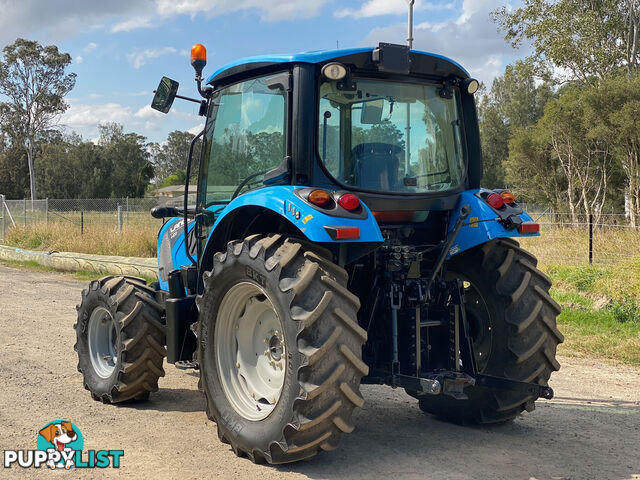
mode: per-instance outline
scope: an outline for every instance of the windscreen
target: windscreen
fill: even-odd
[[[323,81],[320,86],[318,146],[320,158],[328,172],[341,184],[364,190],[407,194],[436,192],[454,189],[463,183],[466,162],[461,119],[459,108],[460,103],[457,89],[434,85],[363,79],[355,79],[356,90],[343,90],[341,82]]]

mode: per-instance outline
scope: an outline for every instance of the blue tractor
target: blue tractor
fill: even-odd
[[[158,388],[165,356],[170,364],[198,369],[208,417],[217,424],[218,437],[240,455],[274,464],[296,461],[337,447],[341,436],[353,431],[352,412],[365,403],[359,389],[362,383],[404,388],[424,412],[461,424],[504,422],[532,409],[538,397],[551,398],[550,373],[559,369],[555,348],[564,339],[555,324],[560,307],[549,295],[550,279],[536,268],[537,260],[512,237],[539,235],[539,227],[507,191],[481,189],[482,161],[474,95],[479,85],[461,66],[448,58],[389,43],[377,47],[253,57],[220,68],[203,83],[206,50],[200,44],[191,49],[200,99],[177,96],[178,83],[164,76],[151,105],[166,114],[176,97],[196,102],[207,123],[191,145],[183,207],[154,207],[152,216],[168,219],[158,233],[158,282],[152,285],[133,277],[108,277],[91,283],[78,306],[77,349],[84,384],[95,400],[111,403],[145,399]],[[192,159],[198,163],[196,201],[187,201]],[[192,155],[198,141],[200,156]]]

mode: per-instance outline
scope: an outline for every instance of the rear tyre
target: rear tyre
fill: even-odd
[[[147,400],[150,393],[158,390],[158,378],[164,376],[163,361],[166,355],[165,342],[165,329],[161,316],[163,309],[154,299],[154,290],[147,286],[144,280],[133,277],[116,277],[110,276],[90,283],[89,287],[82,292],[82,303],[76,307],[79,321],[75,324],[77,342],[74,347],[78,354],[78,371],[82,373],[85,388],[91,392],[92,398],[107,403],[116,403],[128,400]]]
[[[356,318],[360,300],[346,289],[347,274],[343,269],[296,241],[279,235],[264,236],[254,235],[242,241],[230,241],[226,252],[215,254],[212,271],[204,275],[204,292],[197,302],[200,312],[198,329],[201,387],[206,396],[208,417],[217,423],[218,436],[222,442],[229,443],[237,455],[245,455],[255,462],[286,463],[310,457],[321,451],[335,448],[341,435],[352,431],[351,417],[353,410],[364,403],[359,391],[360,378],[369,371],[361,359],[361,348],[367,333],[358,326]]]
[[[549,295],[550,279],[536,268],[537,262],[535,257],[521,248],[517,242],[511,239],[497,239],[453,258],[448,266],[449,277],[462,279],[465,283],[466,309],[478,367],[481,373],[526,382],[535,382],[546,386],[552,372],[561,367],[555,358],[557,345],[564,340],[556,325],[556,318],[561,308]],[[524,410],[532,411],[537,397],[473,386],[466,388],[467,400],[458,400],[445,395],[419,397],[419,406],[423,411],[457,423],[495,423],[511,420]]]

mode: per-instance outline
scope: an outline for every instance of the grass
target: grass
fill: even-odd
[[[578,262],[580,252],[586,245],[586,232],[574,227],[543,231],[543,237],[522,240],[521,245],[538,257],[540,267],[553,281],[551,295],[564,308],[558,319],[558,325],[566,340],[559,348],[559,353],[571,356],[600,358],[640,367],[640,256],[634,256],[630,253],[640,252],[640,231],[611,229],[607,236],[602,230],[594,238],[594,265],[588,265],[585,258]],[[629,253],[623,255],[623,248]]]
[[[68,223],[54,222],[48,224],[44,223],[39,223],[25,227],[18,226],[7,230],[6,237],[4,244],[20,248],[34,250],[84,253],[130,257],[155,257],[157,248],[157,234],[160,227],[159,223],[125,227],[119,234],[116,227],[101,225],[86,225],[82,235],[78,228]]]
[[[619,322],[611,309],[591,310],[584,310],[573,308],[565,308],[558,319],[558,325],[565,337],[565,341],[559,348],[559,353],[564,355],[582,357],[597,357],[615,361],[634,366],[640,367],[640,322],[636,321]]]

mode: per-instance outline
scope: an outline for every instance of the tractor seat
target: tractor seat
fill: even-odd
[[[381,191],[392,190],[396,187],[398,176],[398,168],[399,164],[398,155],[402,150],[400,147],[391,144],[375,142],[370,142],[357,145],[352,150],[355,166],[356,183],[362,188],[372,190]]]

